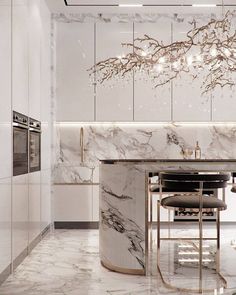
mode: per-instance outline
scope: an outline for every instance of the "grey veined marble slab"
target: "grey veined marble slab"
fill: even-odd
[[[56,126],[56,135],[55,148],[56,154],[53,174],[55,183],[90,183],[99,181],[99,173],[98,168],[100,159],[115,159],[119,160],[136,159],[183,159],[183,150],[190,149],[194,150],[197,140],[201,148],[203,159],[236,159],[236,124],[197,125],[191,124],[187,125],[169,124],[124,124],[120,123],[112,124],[91,124],[76,123],[70,124],[65,124],[61,123]],[[80,133],[80,128],[84,128],[84,161],[81,160]]]

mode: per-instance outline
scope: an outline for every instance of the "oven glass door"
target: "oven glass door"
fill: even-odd
[[[13,176],[15,176],[28,173],[28,129],[19,127],[14,127],[13,130]]]
[[[30,172],[39,171],[41,168],[41,133],[36,131],[30,131],[30,145],[29,143],[30,150],[29,155],[30,159],[29,164]]]

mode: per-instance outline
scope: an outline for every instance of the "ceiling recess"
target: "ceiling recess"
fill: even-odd
[[[227,3],[223,4],[222,3],[214,4],[202,4],[202,5],[191,3],[186,4],[174,3],[163,4],[161,3],[149,3],[151,4],[145,3],[135,3],[133,4],[131,3],[127,6],[131,7],[133,6],[138,7],[136,6],[143,7],[220,7],[224,6],[225,7],[235,7],[236,5],[236,4]],[[78,1],[72,0],[74,1],[68,0],[64,0],[65,5],[71,7],[116,7],[120,7],[123,5],[119,3],[92,3],[86,2],[86,0],[83,2],[79,0]]]

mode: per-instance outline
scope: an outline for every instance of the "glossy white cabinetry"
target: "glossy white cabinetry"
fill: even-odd
[[[28,32],[29,19],[28,4],[28,0],[13,0],[12,15],[12,91],[13,109],[26,115],[28,115],[28,100],[29,78],[29,52],[28,43],[29,39]]]
[[[133,75],[131,74],[130,78],[121,79],[117,78],[107,81],[103,84],[97,83],[96,92],[96,119],[99,121],[133,121]],[[122,47],[121,43],[133,43],[133,23],[102,23],[100,22],[96,24],[96,61],[98,62],[108,58],[121,56],[127,52],[127,48]]]
[[[94,23],[76,23],[57,23],[57,54],[56,52],[57,63],[57,121],[94,121],[94,87],[93,82],[90,78],[87,70],[94,64]]]
[[[29,196],[28,183],[29,179],[28,178],[28,174],[13,177],[12,192],[12,236],[13,260],[19,255],[27,248],[28,244],[28,230],[29,208]]]
[[[232,88],[226,87],[222,88],[222,90],[219,86],[217,89],[213,91],[212,96],[212,111],[213,121],[217,122],[235,122],[236,118],[235,114],[236,106],[236,98],[235,100],[236,95],[236,91],[235,87],[231,89]]]
[[[51,104],[51,70],[50,72],[51,64],[51,24],[50,13],[44,1],[41,1],[41,16],[42,20],[41,41],[41,66],[40,89],[41,96],[40,107],[40,112],[42,133],[41,140],[41,169],[51,169],[51,123],[52,119]]]
[[[11,178],[8,178],[4,179],[0,179],[0,254],[1,252],[0,259],[0,273],[3,271],[10,265],[11,261]]]
[[[93,221],[93,208],[92,204],[93,200],[93,185],[54,185],[54,212],[55,216],[54,217],[55,221]]]
[[[41,0],[29,0],[29,29],[28,33],[29,47],[28,51],[29,57],[29,116],[35,119],[40,120],[40,83],[41,51],[41,25],[40,4]]]
[[[29,225],[28,223],[29,230],[29,243],[30,243],[40,234],[41,228],[41,177],[41,173],[42,172],[38,171],[29,174]]]
[[[1,87],[0,104],[0,140],[1,144],[0,161],[0,178],[11,177],[11,5],[10,7],[11,1],[0,1],[0,60],[0,83]]]
[[[93,216],[92,220],[95,221],[99,221],[99,185],[94,185],[93,188],[93,199],[92,201],[93,205],[92,203],[93,209]]]
[[[41,205],[40,203],[41,211],[41,230],[44,230],[47,226],[51,224],[51,218],[52,220],[51,213],[51,169],[47,169],[49,170],[42,170],[41,173]]]
[[[199,72],[197,77],[194,81],[188,73],[181,74],[180,78],[173,80],[173,121],[188,121],[190,122],[195,121],[199,122],[203,121],[206,122],[211,120],[211,93],[206,94],[202,94],[203,90],[201,87],[204,77],[203,72]],[[188,19],[181,22],[173,21],[173,41],[186,40],[186,33],[193,27],[189,24]]]
[[[146,73],[140,72],[142,73],[135,73],[134,78],[134,117],[135,121],[171,121],[171,83],[155,88],[155,83],[151,79],[150,75]],[[154,23],[134,23],[134,38],[142,38],[145,34],[151,37],[163,42],[163,44],[167,44],[171,43],[171,20],[164,17]],[[144,49],[145,53],[149,54],[148,53],[148,48]]]

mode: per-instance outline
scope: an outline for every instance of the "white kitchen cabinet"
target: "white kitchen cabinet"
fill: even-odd
[[[28,181],[28,174],[13,177],[12,184],[12,239],[13,257],[13,261],[17,257],[27,248],[28,244],[28,216],[29,204],[28,200],[29,196]]]
[[[51,224],[52,217],[51,216],[51,169],[47,169],[49,170],[42,170],[41,173],[41,205],[40,203],[41,208],[40,213],[41,211],[41,219],[40,217],[41,223],[41,231],[43,231],[47,226]]]
[[[41,21],[42,25],[41,36],[41,67],[40,90],[41,95],[40,112],[40,116],[42,124],[41,126],[42,130],[41,143],[41,170],[47,169],[45,170],[51,169],[51,123],[52,119],[51,106],[51,70],[50,72],[51,64],[51,30],[50,13],[44,1],[41,1]]]
[[[40,81],[41,53],[40,49],[41,41],[41,25],[40,4],[41,0],[29,0],[29,29],[28,33],[29,43],[29,47],[28,51],[29,57],[29,116],[35,119],[40,120]]]
[[[171,83],[161,86],[155,88],[155,83],[151,79],[150,75],[144,72],[140,73],[136,72],[134,76],[134,117],[135,121],[171,121]],[[134,23],[134,38],[142,38],[145,34],[151,37],[156,39],[164,44],[168,44],[171,43],[171,19],[163,17],[154,23]],[[148,49],[143,47],[144,51],[148,54]]]
[[[103,84],[97,83],[96,92],[96,120],[101,121],[133,121],[133,74],[128,78],[120,78],[118,77],[104,82]],[[121,56],[131,50],[124,47],[120,43],[133,42],[133,23],[104,23],[100,22],[96,24],[96,62],[112,57],[116,57]]]
[[[173,121],[188,121],[190,122],[195,121],[202,122],[200,121],[206,122],[211,120],[211,93],[206,94],[202,94],[201,86],[204,79],[204,72],[200,72],[195,80],[193,80],[188,73],[182,73],[179,79],[173,79]],[[186,40],[186,33],[193,27],[189,24],[190,18],[188,18],[181,22],[173,21],[173,41]],[[198,25],[202,25],[199,22]]]
[[[93,192],[92,199],[93,197],[92,204],[93,212],[93,216],[92,220],[95,222],[98,222],[99,220],[99,185],[93,185]]]
[[[0,161],[0,178],[5,178],[11,176],[11,5],[11,0],[5,1],[1,6],[1,1],[0,4],[0,54],[0,83],[1,87],[0,108],[0,140],[1,144]]]
[[[94,23],[81,23],[75,22],[73,23],[57,22],[57,36],[56,41],[57,47],[56,62],[57,76],[56,74],[57,84],[57,121],[94,121],[94,87],[93,82],[90,78],[87,70],[94,64]]]
[[[41,228],[41,177],[41,173],[42,172],[38,171],[29,174],[29,222],[28,226],[29,232],[29,244],[40,234]]]
[[[10,265],[11,261],[11,178],[7,178],[3,179],[0,179],[0,254],[1,252],[0,259],[0,273],[2,272]]]
[[[225,88],[217,87],[212,93],[213,98],[212,102],[213,120],[213,121],[217,122],[235,122],[236,116],[235,117],[236,103],[236,98],[235,100],[236,93],[236,89],[235,85],[231,90],[231,88],[226,86]]]
[[[28,71],[29,65],[28,52],[28,19],[28,0],[12,0],[13,7],[12,5],[12,90],[13,110],[20,112],[28,116],[28,100],[29,76]]]
[[[59,221],[91,221],[93,220],[93,209],[92,205],[93,199],[92,193],[93,187],[92,185],[54,185],[54,219],[56,222]]]

